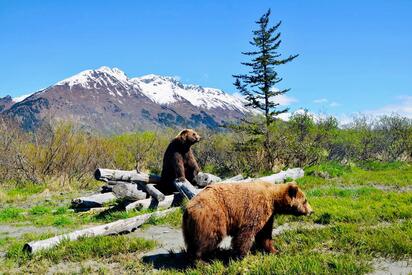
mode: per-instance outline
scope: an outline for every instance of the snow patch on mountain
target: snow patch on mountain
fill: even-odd
[[[244,102],[240,99],[224,92],[218,89],[210,88],[206,88],[196,85],[189,85],[183,84],[173,77],[167,77],[150,74],[140,77],[130,79],[131,82],[138,86],[142,93],[158,104],[164,105],[176,103],[183,99],[198,107],[202,107],[207,109],[216,108],[220,108],[233,110],[237,110],[243,112],[249,111],[244,106]]]
[[[94,70],[85,70],[73,76],[58,82],[54,85],[68,85],[70,88],[79,85],[86,89],[97,89],[99,85],[104,87],[112,97],[122,97],[126,95],[120,91],[127,91],[127,95],[130,95],[130,91],[139,92],[146,96],[155,103],[162,105],[172,104],[187,101],[194,106],[207,109],[220,108],[228,110],[235,110],[243,113],[250,112],[244,105],[244,100],[226,93],[218,89],[210,88],[206,88],[196,85],[190,85],[182,84],[177,78],[151,74],[140,77],[128,78],[124,72],[117,68],[111,68],[104,66]]]
[[[76,85],[80,85],[85,88],[96,88],[91,86],[97,82],[101,85],[109,87],[110,86],[122,84],[128,84],[128,78],[125,73],[117,68],[110,68],[106,66],[103,66],[95,70],[86,70],[79,73],[71,77],[65,79],[56,83],[55,85],[68,85],[71,87]]]
[[[31,95],[33,94],[27,94],[25,95],[18,96],[14,98],[13,97],[13,102],[18,103],[16,102],[20,102],[22,101]]]

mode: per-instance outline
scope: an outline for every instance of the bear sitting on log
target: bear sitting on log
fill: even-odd
[[[200,141],[200,137],[193,129],[185,129],[178,134],[169,144],[164,155],[161,177],[161,183],[157,185],[158,189],[165,194],[171,194],[176,191],[174,184],[175,179],[177,178],[182,181],[186,178],[190,183],[195,184],[194,180],[195,176],[199,173],[200,169],[191,149],[191,146]]]
[[[277,252],[272,243],[272,228],[275,214],[309,215],[313,212],[303,193],[295,183],[283,184],[275,184],[264,182],[245,183],[229,184],[231,183],[209,185],[192,199],[188,203],[183,216],[183,233],[188,255],[192,260],[201,259],[214,251],[225,236],[232,236],[232,247],[236,257],[242,258],[248,253],[254,241],[257,248],[270,253]]]

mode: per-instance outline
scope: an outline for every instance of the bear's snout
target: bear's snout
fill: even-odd
[[[306,215],[309,216],[314,213],[314,211],[311,206],[307,203],[306,208],[307,212],[306,210]]]

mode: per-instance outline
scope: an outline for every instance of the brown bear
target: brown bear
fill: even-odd
[[[192,145],[200,141],[200,137],[193,129],[185,129],[178,134],[169,144],[165,152],[163,160],[163,166],[161,176],[161,184],[157,185],[160,191],[165,194],[170,194],[177,191],[173,183],[176,178],[182,180],[186,179],[193,184],[195,184],[194,177],[199,173],[200,169],[191,149]]]
[[[296,183],[282,184],[275,184],[264,182],[251,182],[249,183],[236,183],[214,184],[208,186],[198,194],[188,203],[183,216],[183,233],[188,255],[192,259],[200,259],[216,249],[225,236],[232,236],[232,248],[236,257],[243,258],[249,251],[255,239],[255,247],[270,253],[277,252],[272,243],[272,231],[275,214],[309,215],[313,212],[303,193]]]

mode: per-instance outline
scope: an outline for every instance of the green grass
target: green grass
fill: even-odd
[[[296,180],[305,192],[316,213],[308,217],[276,216],[276,224],[290,223],[293,228],[303,225],[300,229],[289,230],[275,237],[275,246],[280,251],[277,255],[251,254],[242,260],[226,262],[222,259],[217,259],[209,264],[201,264],[184,270],[166,269],[160,270],[165,273],[210,274],[344,274],[362,274],[372,271],[371,259],[377,257],[400,259],[412,259],[412,192],[407,189],[400,192],[397,187],[412,186],[412,166],[401,162],[386,163],[372,162],[347,165],[332,162],[319,165],[305,169],[306,177]],[[139,273],[150,272],[153,267],[142,263],[134,253],[151,249],[156,245],[152,242],[123,236],[85,238],[75,242],[64,242],[57,247],[31,256],[21,251],[23,244],[28,241],[46,238],[52,234],[29,234],[16,238],[4,234],[0,234],[0,251],[7,251],[7,259],[0,259],[0,273],[46,273],[52,265],[63,262],[74,263],[80,267],[80,271],[95,273],[113,273],[110,264],[117,263],[122,273]],[[0,200],[4,202],[3,197],[8,200],[7,207],[0,208],[0,223],[19,226],[32,225],[41,227],[50,226],[73,229],[86,225],[106,223],[147,213],[154,210],[134,211],[107,211],[101,214],[75,213],[68,208],[68,197],[52,191],[45,200],[43,186],[19,186],[15,188],[10,186],[0,191]],[[145,226],[156,225],[181,226],[182,210],[180,209],[160,218],[156,217],[149,219]],[[98,266],[88,266],[87,261],[91,259],[99,262]],[[379,186],[384,186],[388,190],[382,190]],[[319,228],[316,224],[324,225]]]
[[[101,214],[80,213],[76,213],[70,210],[68,206],[59,206],[57,207],[49,203],[44,203],[28,209],[12,207],[1,209],[0,207],[0,223],[6,223],[16,225],[14,226],[32,225],[41,227],[45,226],[68,227],[77,227],[81,225],[92,223],[106,223],[122,219],[133,217],[142,214],[152,212],[152,210],[136,211],[132,211],[128,212],[124,211],[114,211]]]
[[[133,210],[128,212],[121,210],[106,211],[98,214],[86,213],[77,213],[70,210],[68,206],[60,206],[56,207],[54,204],[49,202],[34,206],[28,209],[12,207],[8,208],[0,209],[0,223],[8,223],[16,226],[31,225],[41,227],[47,226],[64,227],[69,227],[74,228],[84,224],[107,223],[121,219],[125,219],[144,214],[153,212],[153,209],[139,210]],[[177,228],[181,225],[182,212],[178,210],[164,217],[158,218],[152,218],[147,222],[150,224],[167,224]]]
[[[5,223],[12,224],[17,226],[21,225],[26,225],[30,224],[36,226],[56,226],[60,227],[70,225],[75,225],[87,223],[88,219],[87,217],[81,217],[72,212],[68,212],[66,207],[60,207],[56,209],[52,207],[43,205],[38,205],[29,209],[19,208],[9,207],[11,208],[0,209],[0,222]]]
[[[401,169],[394,169],[371,171],[373,170],[365,170],[357,168],[350,174],[346,174],[342,176],[342,183],[349,185],[368,185],[372,184],[394,186],[408,186],[412,185],[412,166],[407,166]]]
[[[362,162],[357,165],[361,168],[365,170],[373,171],[392,170],[396,169],[401,170],[407,170],[410,165],[404,162],[399,161],[389,162],[369,161],[365,161],[367,162]]]
[[[177,228],[181,227],[182,221],[183,212],[181,208],[178,209],[170,213],[165,216],[161,217],[156,217],[152,216],[146,223],[146,226],[151,225],[168,225]]]
[[[351,166],[347,165],[343,165],[337,162],[326,162],[321,164],[309,167],[305,169],[305,173],[308,175],[317,175],[322,176],[327,178],[332,177],[338,177],[351,172],[352,168]]]
[[[23,212],[24,214],[24,209],[20,208],[10,207],[11,208],[0,209],[0,222],[3,223],[12,223],[22,221],[24,221],[24,217]]]
[[[228,265],[224,265],[221,261],[216,261],[211,264],[199,264],[194,268],[186,270],[182,272],[178,270],[171,270],[163,273],[166,274],[178,274],[182,273],[187,274],[260,274],[359,274],[371,271],[371,268],[365,260],[360,260],[352,255],[348,254],[335,255],[331,254],[325,254],[314,252],[306,252],[295,255],[265,255],[261,254],[253,255],[247,257],[241,261],[231,261]]]
[[[412,257],[412,220],[395,223],[383,226],[358,226],[351,224],[338,224],[321,229],[301,229],[289,231],[275,238],[275,243],[277,248],[285,253],[300,254],[302,250],[313,251],[328,251],[331,253],[347,253],[363,257],[361,255],[379,257],[389,257],[397,259]]]
[[[2,192],[3,196],[2,202],[14,202],[23,200],[27,200],[29,196],[43,192],[46,188],[46,186],[41,184],[28,183],[24,183],[24,184],[12,182],[7,182],[9,183],[3,184]]]
[[[333,186],[326,186],[309,189],[306,193],[308,200],[315,212],[314,214],[309,217],[277,216],[277,223],[282,224],[286,222],[303,220],[310,223],[331,224],[340,222],[358,224],[375,224],[381,222],[390,222],[397,221],[401,219],[412,219],[412,192],[393,192],[383,191],[372,187],[340,188]]]
[[[310,167],[305,169],[305,176],[296,181],[304,188],[310,188],[322,185],[374,185],[397,186],[403,187],[412,185],[412,165],[401,162],[385,163],[375,162],[347,165],[343,165],[332,162]],[[327,172],[330,178],[325,177],[321,172]]]

